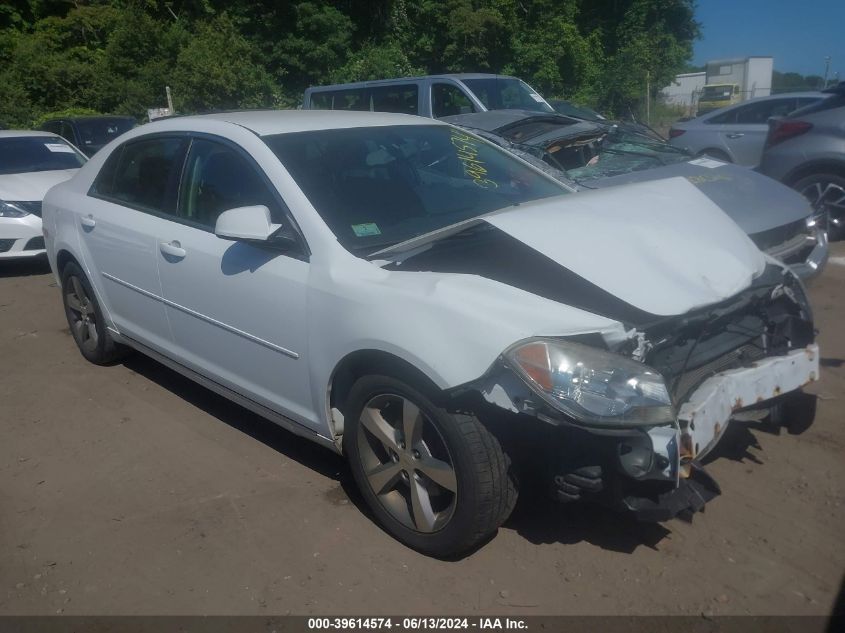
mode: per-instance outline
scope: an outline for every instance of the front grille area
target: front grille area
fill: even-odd
[[[23,251],[40,250],[45,249],[45,242],[43,236],[31,238],[24,247]]]
[[[12,203],[25,211],[31,214],[41,217],[42,215],[42,201],[17,201]]]
[[[0,239],[0,253],[9,251],[12,247],[16,240],[17,239]]]

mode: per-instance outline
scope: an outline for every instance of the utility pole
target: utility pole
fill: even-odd
[[[649,126],[651,124],[650,117],[650,74],[648,70],[646,72],[646,121]]]
[[[825,68],[823,85],[823,89],[827,89],[827,84],[830,64],[831,60],[831,56],[825,56]]]

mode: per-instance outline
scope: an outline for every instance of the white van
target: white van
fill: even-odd
[[[418,115],[432,118],[502,109],[517,109],[553,113],[554,109],[536,91],[523,81],[515,77],[491,74],[466,73],[434,75],[332,85],[308,88],[304,95],[302,109],[346,110],[391,112]]]

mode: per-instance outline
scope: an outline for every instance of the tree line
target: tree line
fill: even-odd
[[[230,3],[220,0],[13,0],[0,7],[0,122],[10,126],[30,125],[49,112],[78,109],[142,117],[147,108],[165,105],[164,86],[171,85],[175,108],[180,112],[259,107],[296,107],[308,85],[446,72],[495,72],[520,76],[547,97],[562,97],[619,115],[641,104],[647,79],[655,92],[687,64],[700,28],[694,18],[695,0],[357,0]]]

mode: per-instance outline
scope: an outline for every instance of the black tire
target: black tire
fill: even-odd
[[[830,240],[837,240],[845,237],[845,190],[845,176],[834,173],[819,173],[805,176],[794,182],[792,187],[806,197],[810,202],[814,209],[819,210],[825,205],[829,214],[828,221],[828,232]],[[819,201],[819,193],[824,197]]]
[[[492,535],[511,513],[517,498],[517,488],[509,472],[510,462],[497,440],[475,416],[464,414],[453,414],[436,405],[431,399],[410,385],[391,377],[371,375],[358,379],[351,389],[345,410],[344,450],[359,489],[380,524],[398,540],[419,552],[441,558],[452,557],[466,552]],[[367,475],[364,464],[368,450],[361,437],[367,437],[366,425],[360,421],[365,407],[381,398],[397,398],[409,402],[418,409],[425,424],[430,424],[443,442],[453,467],[456,489],[448,517],[435,531],[421,531],[396,518],[374,490]],[[401,498],[402,486],[411,486],[404,469],[401,477],[388,494],[404,503],[412,521],[416,521],[410,498],[410,488]],[[425,480],[424,470],[407,469],[417,482]],[[427,438],[433,437],[433,431],[426,425]],[[400,432],[401,448],[405,449],[404,436]],[[388,404],[382,411],[386,416]]]
[[[97,301],[94,291],[81,268],[74,262],[69,262],[62,271],[61,281],[63,305],[70,330],[80,352],[89,361],[98,365],[110,364],[126,354],[127,350],[124,346],[116,344],[107,331],[100,306]],[[95,332],[97,336],[90,336]]]
[[[731,163],[733,162],[728,154],[721,150],[716,149],[712,148],[707,149],[703,150],[696,155],[699,157],[707,157],[722,161],[727,163]]]

